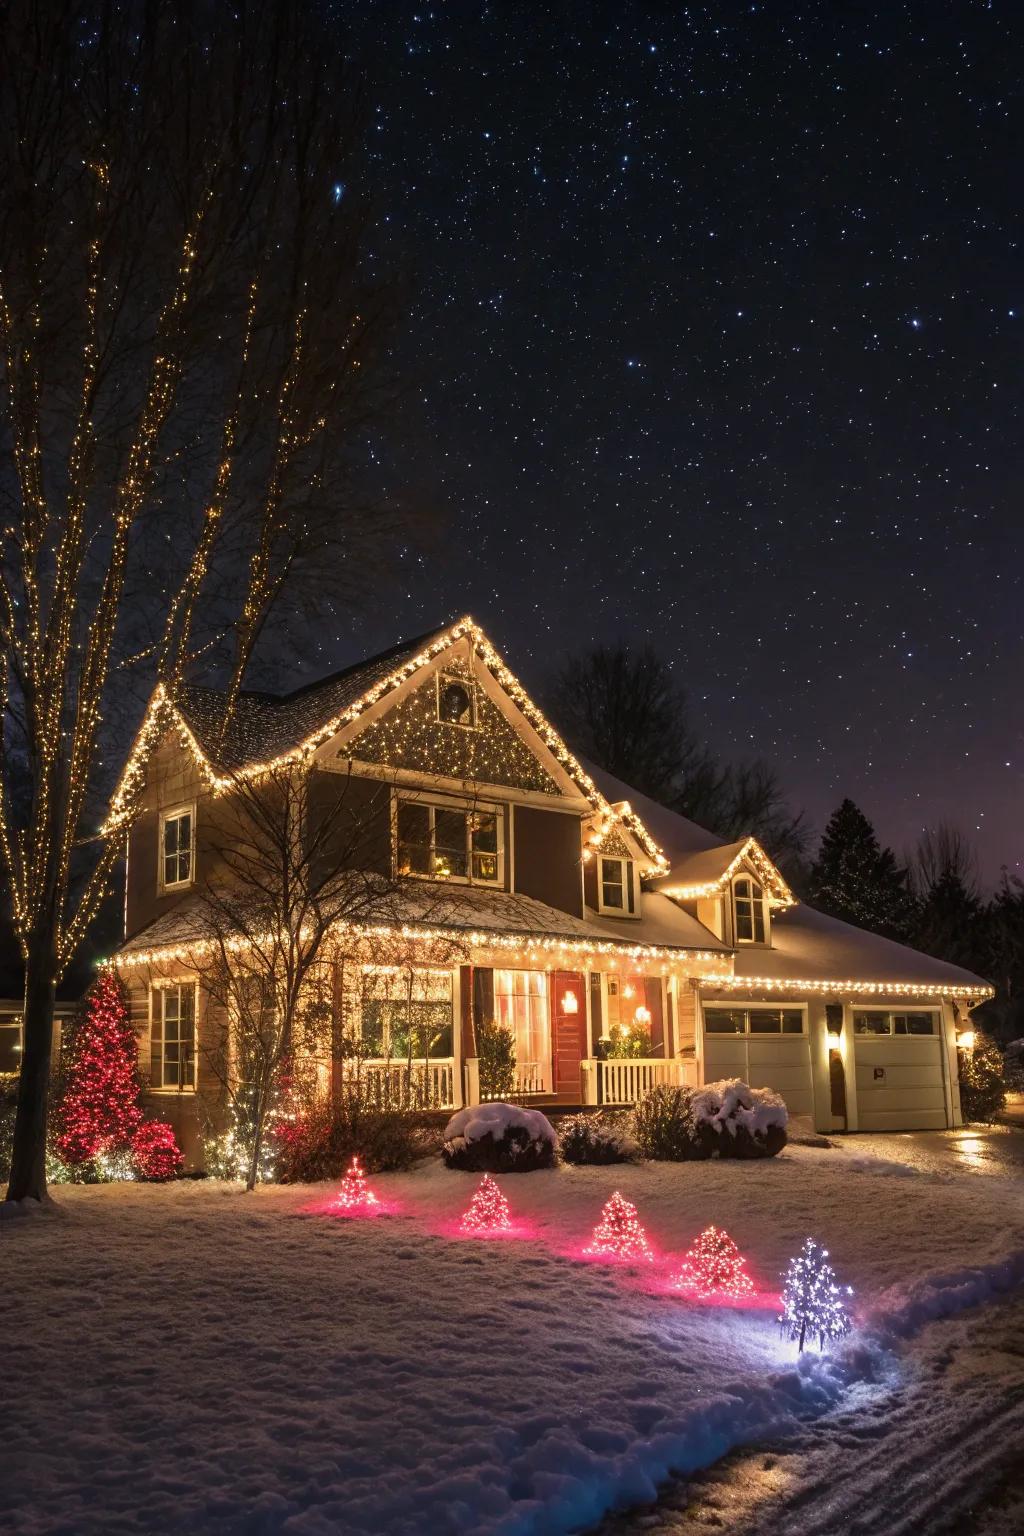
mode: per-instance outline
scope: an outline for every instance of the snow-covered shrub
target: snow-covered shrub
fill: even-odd
[[[282,1183],[311,1182],[342,1177],[355,1154],[368,1172],[399,1171],[408,1169],[426,1152],[428,1140],[421,1117],[403,1109],[369,1107],[353,1094],[335,1102],[325,1098],[304,1107],[293,1119],[282,1119],[270,1129],[276,1152],[276,1177]]]
[[[786,1144],[788,1112],[781,1096],[769,1088],[752,1088],[737,1078],[709,1084],[700,1089],[691,1090],[694,1113],[699,1123],[711,1125],[718,1139],[714,1149],[719,1157],[760,1158],[777,1155]]]
[[[787,1112],[783,1100],[770,1089],[752,1089],[740,1080],[728,1080],[698,1088],[657,1086],[638,1102],[633,1113],[633,1133],[645,1158],[676,1161],[701,1160],[713,1157],[760,1158],[776,1155],[786,1143]]]
[[[633,1160],[639,1156],[639,1148],[629,1131],[628,1124],[622,1116],[609,1116],[600,1111],[564,1117],[559,1126],[559,1152],[564,1161],[575,1164],[605,1165]]]
[[[970,1122],[989,1122],[1004,1105],[1006,1090],[1003,1075],[1003,1057],[999,1049],[991,1039],[979,1031],[975,1033],[974,1043],[971,1049],[960,1048],[957,1052],[961,1105],[964,1120]]]
[[[459,1111],[449,1121],[444,1131],[442,1153],[447,1167],[482,1172],[525,1172],[553,1166],[558,1141],[553,1128],[543,1113],[502,1103],[486,1103]]]

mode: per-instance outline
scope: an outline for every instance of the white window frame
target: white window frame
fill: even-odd
[[[150,984],[150,1038],[152,1042],[153,1013],[154,1005],[159,1008],[160,1032],[160,1083],[154,1082],[150,1084],[151,1091],[164,1094],[193,1094],[197,1091],[198,1055],[199,991],[198,981],[183,978],[175,980],[163,980]],[[166,1036],[166,997],[171,991],[178,992],[180,998],[190,989],[192,993],[192,1081],[188,1084],[164,1083]],[[176,1043],[181,1044],[180,1031]],[[150,1054],[152,1066],[152,1050]]]
[[[808,1016],[806,1003],[791,1002],[776,1004],[763,1003],[759,1004],[731,1003],[724,1000],[718,1000],[703,1004],[703,1021],[704,1033],[716,1039],[798,1040],[808,1038]],[[751,1014],[764,1013],[799,1013],[801,1017],[801,1028],[799,1032],[787,1031],[752,1031],[750,1027]],[[720,1032],[707,1028],[707,1014],[717,1011],[740,1012],[744,1013],[744,1029],[737,1032]]]
[[[635,866],[634,860],[627,855],[606,855],[598,851],[597,856],[597,909],[600,914],[635,919],[639,917],[639,903],[637,897]],[[606,904],[604,898],[604,866],[605,862],[617,864],[621,867],[624,905],[620,907]]]
[[[850,1008],[849,1025],[851,1033],[856,1039],[871,1040],[885,1040],[889,1039],[910,1040],[941,1039],[942,1031],[940,1010],[926,1005],[918,1007],[887,1007],[855,1006]],[[906,1033],[897,1033],[895,1029],[896,1016],[908,1014],[928,1015],[932,1022],[932,1031],[926,1035]],[[879,1033],[874,1031],[858,1032],[856,1025],[856,1015],[865,1014],[885,1015],[888,1025],[888,1033]]]
[[[736,946],[755,947],[770,947],[771,939],[771,922],[769,904],[763,884],[754,874],[742,873],[734,877],[731,883],[731,901],[733,940]],[[756,933],[755,908],[760,901],[764,938],[742,938],[739,933],[738,908],[738,901],[749,902],[751,907],[751,927]],[[743,882],[749,883],[751,891],[749,896],[739,895],[736,888]],[[760,892],[759,896],[754,895],[755,891]]]
[[[158,822],[158,888],[161,892],[183,890],[195,884],[196,862],[196,801],[188,803],[184,803],[161,810]],[[189,875],[185,880],[166,881],[165,830],[167,822],[177,820],[187,815],[190,819],[189,864]]]
[[[436,811],[461,811],[467,816],[467,833],[466,850],[468,875],[445,875],[432,871],[423,873],[410,871],[402,874],[401,878],[440,881],[446,884],[460,884],[481,886],[493,889],[504,887],[505,873],[505,832],[503,806],[499,803],[460,799],[439,794],[426,795],[415,791],[408,792],[394,791],[392,798],[392,865],[395,875],[399,877],[399,807],[406,802],[428,809],[430,813],[430,848],[432,861],[436,856],[435,837]],[[473,852],[468,819],[474,814],[494,815],[496,822],[496,875],[493,880],[476,876],[473,872]]]
[[[440,670],[435,674],[436,682],[436,718],[440,724],[462,730],[478,730],[478,699],[475,681],[456,673]],[[447,719],[441,713],[441,698],[443,689],[450,684],[457,684],[469,695],[471,718],[469,722],[455,721]]]

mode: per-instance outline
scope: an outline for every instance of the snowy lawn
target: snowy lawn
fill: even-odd
[[[772,1161],[582,1168],[499,1177],[519,1230],[498,1242],[457,1237],[455,1227],[479,1180],[434,1164],[371,1181],[393,1212],[369,1221],[333,1217],[326,1187],[266,1188],[251,1196],[217,1182],[60,1189],[59,1213],[0,1224],[0,1282],[5,1300],[4,1421],[0,1442],[0,1527],[19,1533],[244,1532],[498,1533],[515,1536],[583,1530],[610,1509],[648,1500],[667,1473],[692,1470],[819,1407],[823,1412],[858,1382],[893,1369],[890,1351],[917,1328],[1024,1281],[1020,1196],[1012,1179],[946,1175],[892,1156],[873,1159],[850,1146],[830,1152],[794,1146]],[[784,1264],[810,1233],[828,1245],[841,1280],[854,1285],[858,1330],[833,1358],[795,1360],[794,1346],[780,1339],[771,1303]],[[667,1273],[702,1227],[724,1225],[743,1251],[766,1306],[707,1307],[666,1292]],[[633,1202],[662,1261],[630,1270],[580,1257],[606,1197],[617,1187]]]

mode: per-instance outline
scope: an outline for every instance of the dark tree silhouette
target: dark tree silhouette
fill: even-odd
[[[872,825],[850,798],[844,799],[827,824],[808,881],[808,900],[827,913],[884,936],[905,941],[911,937],[915,919],[915,903],[908,886],[908,871],[899,865],[891,848],[882,848]]]

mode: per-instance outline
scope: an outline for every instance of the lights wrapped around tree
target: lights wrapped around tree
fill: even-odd
[[[754,1286],[746,1270],[746,1263],[732,1238],[723,1230],[711,1225],[704,1230],[687,1253],[680,1269],[670,1282],[673,1288],[691,1293],[703,1298],[723,1298],[741,1300],[754,1294]]]
[[[334,1209],[347,1214],[376,1211],[381,1206],[378,1198],[368,1185],[365,1172],[361,1165],[358,1155],[354,1155],[334,1202]]]
[[[508,1202],[493,1178],[485,1172],[469,1206],[461,1219],[460,1228],[463,1233],[469,1235],[487,1235],[512,1229]]]
[[[616,1191],[605,1204],[600,1221],[596,1226],[590,1243],[583,1252],[591,1256],[624,1260],[652,1260],[653,1256],[643,1227],[639,1222],[636,1207]]]
[[[852,1296],[852,1288],[840,1286],[828,1258],[828,1251],[808,1237],[798,1257],[791,1260],[784,1277],[780,1323],[790,1338],[798,1341],[798,1352],[802,1352],[808,1338],[817,1338],[822,1351],[828,1341],[844,1336],[850,1331],[851,1325],[844,1298]]]

